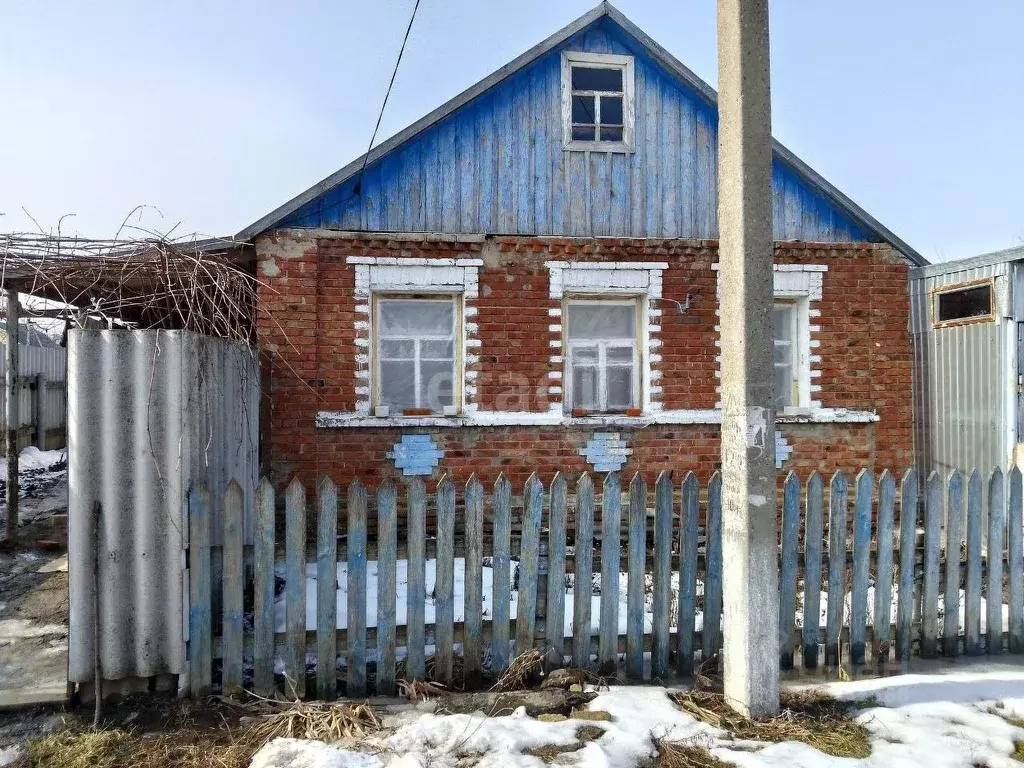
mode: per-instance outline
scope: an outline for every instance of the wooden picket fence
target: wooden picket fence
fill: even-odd
[[[193,696],[211,693],[217,668],[221,690],[229,694],[247,687],[258,694],[335,700],[341,690],[347,697],[395,693],[398,680],[431,679],[445,685],[473,687],[500,674],[517,654],[536,647],[549,667],[572,665],[636,681],[692,674],[697,663],[714,657],[722,642],[722,480],[717,472],[703,488],[691,471],[677,487],[664,471],[658,476],[650,499],[645,478],[637,473],[624,493],[618,472],[602,478],[599,499],[591,476],[581,475],[571,498],[566,477],[557,473],[547,490],[533,474],[515,498],[508,478],[499,477],[488,496],[481,481],[471,477],[459,500],[455,484],[446,477],[437,485],[429,517],[427,488],[418,477],[404,482],[404,508],[399,487],[388,481],[376,491],[375,531],[368,531],[368,491],[358,479],[349,486],[340,533],[338,488],[326,477],[317,482],[314,503],[315,549],[307,553],[307,496],[297,478],[284,491],[282,549],[276,548],[279,517],[273,486],[263,479],[256,492],[254,546],[243,546],[243,491],[232,482],[223,504],[223,547],[211,547],[209,493],[195,488],[189,495],[189,675]],[[892,473],[859,472],[852,483],[839,471],[827,482],[815,472],[803,483],[790,472],[780,493],[780,631],[782,667],[829,668],[887,662],[942,654],[1024,653],[1024,527],[1020,470],[1007,473],[932,475],[922,484],[911,469],[898,482]],[[396,563],[407,560],[407,614],[404,626],[396,625]],[[316,630],[307,630],[307,559],[316,559]],[[376,555],[376,627],[367,627],[368,555]],[[337,629],[337,568],[347,563],[347,623]],[[464,622],[455,623],[455,558],[464,557]],[[601,585],[597,633],[591,631],[591,586],[595,568]],[[489,617],[483,610],[484,563],[492,567],[493,593]],[[573,620],[569,639],[564,635],[568,573],[572,575]],[[620,636],[620,573],[627,573],[625,633]],[[284,632],[275,631],[275,600],[284,600]],[[275,565],[283,562],[283,594],[275,595]],[[874,582],[874,625],[868,629],[869,585]],[[823,633],[819,617],[823,592],[829,596]],[[435,583],[427,583],[425,565],[435,560]],[[434,603],[435,621],[424,622],[429,595]],[[981,630],[982,593],[988,599],[984,637]],[[959,629],[961,582],[964,590],[964,632]],[[510,594],[517,594],[517,619],[510,619]],[[645,601],[650,602],[651,628],[645,630]],[[894,622],[889,620],[894,588],[897,592]],[[1004,634],[1002,606],[1008,603],[1008,627]],[[518,579],[512,584],[511,567],[518,557]],[[283,660],[284,674],[275,674],[275,659]],[[405,523],[400,550],[398,518]]]

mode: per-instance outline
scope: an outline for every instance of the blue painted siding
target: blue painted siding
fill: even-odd
[[[613,21],[604,17],[367,168],[356,193],[358,175],[293,212],[281,226],[338,228],[347,230],[700,238],[717,238],[717,114],[714,108],[652,58]],[[636,152],[627,154],[562,150],[560,55],[562,50],[625,54],[635,56]],[[774,161],[774,231],[776,239],[836,242],[876,240],[785,163]]]

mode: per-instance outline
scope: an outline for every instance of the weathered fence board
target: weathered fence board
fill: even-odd
[[[586,668],[590,662],[591,591],[586,586],[591,584],[593,575],[593,552],[595,497],[593,482],[588,474],[583,474],[577,483],[576,496],[577,500],[575,549],[574,598],[572,663],[575,668]]]
[[[601,580],[600,620],[598,663],[602,674],[614,671],[618,634],[619,612],[620,533],[621,521],[621,486],[618,472],[612,472],[607,475],[603,484],[602,503]]]
[[[547,609],[545,623],[546,660],[549,667],[560,667],[564,666],[565,595],[566,557],[567,483],[564,475],[560,472],[555,475],[550,487],[550,507],[548,531],[548,554]]]
[[[226,489],[223,508],[222,606],[223,690],[226,695],[235,695],[243,689],[243,589],[245,581],[243,554],[243,492],[237,482],[232,480]]]
[[[699,486],[694,473],[690,472],[684,478],[681,489],[682,506],[680,520],[680,563],[678,625],[677,634],[678,645],[677,672],[682,675],[691,675],[694,667],[694,637],[696,602],[697,547],[697,529],[699,502]]]
[[[315,525],[307,526],[306,488],[295,478],[284,492],[284,528],[276,551],[275,489],[264,479],[256,490],[254,549],[250,569],[242,539],[244,489],[232,482],[222,500],[217,532],[210,523],[215,502],[200,487],[189,494],[189,686],[194,695],[239,693],[246,684],[242,663],[252,658],[254,693],[290,697],[311,695],[330,701],[338,694],[337,654],[346,655],[345,696],[397,693],[399,677],[475,687],[509,667],[511,653],[541,647],[546,668],[561,666],[570,652],[573,666],[588,669],[596,656],[600,670],[632,680],[665,678],[671,669],[687,675],[716,655],[721,641],[721,478],[716,472],[703,490],[696,474],[688,471],[674,489],[671,473],[661,472],[652,488],[646,475],[634,474],[625,493],[618,473],[605,475],[598,500],[591,475],[581,475],[571,494],[565,475],[557,474],[547,492],[535,474],[518,490],[502,475],[490,492],[472,475],[461,499],[451,478],[443,478],[431,495],[419,478],[381,484],[371,496],[359,480],[347,487],[346,509],[339,509],[339,490],[325,477],[316,483]],[[826,514],[822,475],[813,472],[804,486],[793,472],[780,485],[780,665],[816,669],[823,642],[829,668],[908,658],[919,641],[921,655],[964,654],[1000,653],[1003,643],[1003,612],[1009,604],[1009,649],[1024,652],[1024,518],[1020,472],[982,474],[929,475],[924,496],[923,540],[918,537],[918,476],[909,469],[900,482],[898,531],[896,478],[890,471],[857,473],[854,499],[842,471],[831,476]],[[697,625],[699,583],[704,582],[703,627]],[[283,660],[283,676],[273,675],[276,654]],[[347,604],[347,624],[337,613],[338,602]],[[253,593],[251,631],[244,617]],[[598,547],[600,579],[593,578]],[[827,596],[823,633],[820,611]],[[873,604],[868,588],[874,573]]]
[[[270,696],[274,691],[274,590],[275,497],[273,485],[264,477],[257,489],[255,499],[256,509],[254,543],[254,643],[253,663],[254,667],[253,690],[257,695]]]
[[[780,664],[782,669],[791,669],[793,665],[793,635],[795,627],[798,545],[799,510],[800,492],[799,480],[794,472],[789,472],[784,483],[782,524],[781,529],[780,605],[779,624]]]
[[[636,473],[630,483],[628,520],[629,524],[628,551],[627,598],[627,628],[626,675],[636,681],[643,678],[644,599],[644,579],[647,549],[646,544],[647,520],[647,487],[642,475]]]
[[[829,552],[828,557],[828,594],[839,599],[829,599],[827,606],[825,649],[826,666],[833,669],[840,664],[840,635],[842,627],[846,578],[848,499],[848,485],[845,475],[841,472],[835,472],[830,484]]]
[[[820,598],[822,582],[823,508],[823,481],[819,472],[813,472],[806,483],[804,560],[805,564],[804,609],[802,626],[803,642],[803,664],[806,669],[816,669],[818,665],[820,618]]]
[[[287,650],[284,671],[288,695],[304,699],[306,687],[306,496],[304,487],[296,476],[289,485],[285,493],[286,509],[286,559],[285,578]]]
[[[350,485],[348,497],[348,520],[347,535],[348,551],[347,574],[347,677],[346,694],[348,698],[360,698],[366,696],[366,570],[367,524],[366,520],[367,492],[362,483],[358,480]]]

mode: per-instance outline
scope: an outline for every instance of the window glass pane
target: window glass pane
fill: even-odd
[[[773,348],[773,362],[777,365],[791,365],[792,361],[792,345],[788,343],[776,341]]]
[[[606,351],[606,362],[610,364],[632,364],[634,351],[632,346],[609,346]]]
[[[380,343],[381,357],[387,359],[413,359],[415,343],[412,339],[382,339]]]
[[[622,125],[623,121],[622,97],[602,97],[600,103],[600,122],[604,125]]]
[[[623,141],[623,129],[620,127],[604,127],[602,126],[600,130],[600,141],[617,142]]]
[[[582,124],[592,124],[596,122],[595,99],[597,97],[585,95],[574,95],[572,98],[572,122]]]
[[[573,65],[572,70],[572,90],[622,91],[622,69],[617,67],[613,68],[605,68],[578,66]]]
[[[572,139],[575,141],[594,141],[596,136],[596,128],[592,125],[574,125],[572,128]]]
[[[581,346],[577,345],[572,348],[573,364],[586,363],[597,364],[599,357],[598,348],[595,346]]]
[[[793,405],[793,385],[792,370],[790,366],[786,365],[776,365],[774,368],[774,386],[775,406],[780,409]]]
[[[404,299],[387,299],[379,301],[379,335],[386,336],[451,335],[454,327],[454,301],[444,301]]]
[[[632,398],[632,382],[633,374],[632,367],[609,367],[606,372],[607,382],[608,410],[623,410],[633,405]]]
[[[782,305],[776,304],[773,309],[773,328],[775,340],[782,341],[791,342],[793,334],[793,313],[794,309],[793,305],[784,304]]]
[[[939,322],[980,317],[992,314],[991,285],[981,285],[975,287],[952,291],[938,294],[937,309]]]
[[[423,340],[421,343],[421,358],[425,359],[440,360],[454,360],[454,345],[452,341],[432,340]]]
[[[415,365],[413,361],[403,362],[382,361],[379,366],[380,376],[380,403],[389,407],[400,413],[403,409],[416,407],[414,378],[415,374]]]
[[[570,339],[628,339],[635,344],[635,326],[636,314],[635,305],[628,304],[616,305],[579,303],[570,305],[568,309],[568,333]]]
[[[599,409],[598,398],[598,380],[597,369],[593,367],[574,367],[572,373],[573,396],[572,401],[573,407],[589,410],[595,410]]]
[[[420,389],[422,407],[427,407],[434,411],[440,412],[445,405],[450,405],[454,404],[453,381],[453,366],[451,361],[427,361],[421,360],[420,370],[422,379]]]

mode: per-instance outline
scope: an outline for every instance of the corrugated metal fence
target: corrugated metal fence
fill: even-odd
[[[41,411],[43,417],[43,429],[47,433],[43,449],[61,447],[65,444],[67,350],[63,348],[47,348],[21,345],[19,349],[19,369],[21,378],[19,400],[20,427],[35,427]],[[6,430],[6,389],[0,386],[0,424]],[[0,343],[0,378],[6,373],[5,344]],[[27,444],[34,442],[36,431],[29,428],[18,440]]]
[[[370,687],[379,694],[394,694],[399,680],[426,679],[470,686],[501,673],[517,653],[540,648],[550,666],[570,665],[639,680],[689,673],[721,648],[723,567],[721,481],[717,473],[703,489],[691,472],[677,486],[664,471],[651,489],[638,473],[624,490],[617,472],[596,483],[584,474],[572,489],[560,474],[546,490],[534,474],[517,497],[503,475],[490,490],[473,477],[463,489],[443,478],[431,498],[420,479],[409,480],[403,492],[388,482],[371,494],[356,480],[339,505],[339,490],[323,478],[312,495],[295,479],[284,494],[284,531],[278,529],[274,488],[264,480],[257,491],[257,532],[251,567],[247,567],[242,527],[244,489],[233,483],[225,493],[222,546],[212,545],[211,494],[201,488],[190,493],[190,691],[198,697],[218,687],[230,694],[248,684],[245,668],[251,663],[255,693],[327,699],[364,696]],[[780,643],[782,668],[853,667],[936,655],[1024,653],[1024,528],[1021,471],[929,476],[920,493],[917,475],[861,472],[855,478],[787,475],[780,496]],[[368,506],[376,502],[376,530],[368,530]]]
[[[162,674],[183,675],[185,668],[183,601],[183,565],[187,541],[187,489],[198,482],[216,490],[221,500],[230,477],[247,479],[248,494],[242,494],[242,519],[250,518],[257,471],[258,407],[258,369],[256,353],[246,346],[179,331],[76,330],[70,333],[68,363],[69,396],[68,419],[70,602],[69,680],[80,683],[93,680],[95,604],[99,606],[100,655],[104,679],[149,678]],[[220,506],[212,510],[214,523],[220,526]],[[94,511],[99,508],[98,531]]]

